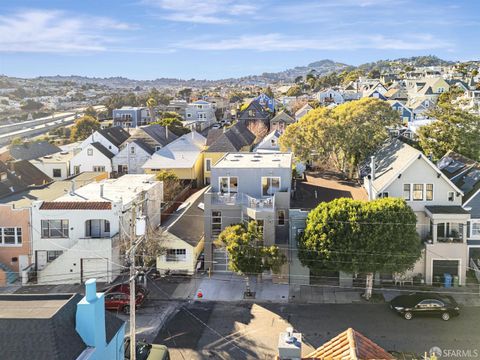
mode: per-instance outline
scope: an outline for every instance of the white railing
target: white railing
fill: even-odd
[[[263,198],[256,198],[245,194],[239,193],[211,193],[212,199],[212,204],[223,205],[243,205],[253,209],[274,209],[274,196],[271,196]]]

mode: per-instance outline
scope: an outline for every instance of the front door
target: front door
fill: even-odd
[[[36,259],[37,269],[40,270],[44,268],[47,264],[47,251],[36,251]]]

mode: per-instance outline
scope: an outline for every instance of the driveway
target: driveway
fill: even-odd
[[[171,350],[172,359],[272,359],[277,353],[278,335],[288,326],[292,326],[303,335],[303,356],[351,326],[387,350],[421,354],[435,346],[445,350],[477,351],[480,358],[480,313],[476,307],[462,307],[462,315],[447,322],[434,318],[417,318],[407,321],[392,313],[386,304],[314,304],[304,305],[237,302],[193,302],[185,305],[163,327],[156,338],[156,342],[166,344]]]

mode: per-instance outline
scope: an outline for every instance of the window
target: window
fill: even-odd
[[[381,198],[387,198],[389,197],[389,193],[387,192],[384,192],[380,193],[378,197]]]
[[[93,171],[96,172],[104,172],[105,170],[105,166],[93,166]]]
[[[285,210],[278,210],[277,213],[277,217],[278,225],[285,225]]]
[[[168,249],[167,252],[166,261],[171,262],[182,261],[186,261],[186,249]]]
[[[63,176],[61,174],[61,169],[53,169],[53,177],[59,177]]]
[[[69,235],[69,230],[68,228],[69,224],[68,220],[41,220],[41,230],[42,238],[67,238]]]
[[[426,201],[432,201],[433,199],[433,184],[426,184]]]
[[[219,235],[222,229],[222,221],[221,216],[222,216],[220,211],[212,211],[212,236],[216,237],[217,236]]]
[[[63,251],[53,250],[55,251],[47,251],[47,262],[51,262],[53,261],[61,255],[63,254]]]
[[[162,147],[160,146],[155,146],[155,151],[159,151]]]
[[[409,184],[404,184],[403,187],[403,196],[406,201],[410,201],[411,199],[411,185]]]
[[[238,177],[220,177],[219,180],[219,184],[220,192],[223,193],[237,193],[238,189]]]
[[[130,154],[135,154],[135,148],[132,144],[130,147]]]
[[[471,222],[470,229],[470,236],[473,237],[480,237],[480,222]]]
[[[454,192],[448,192],[448,196],[447,197],[449,202],[453,202],[454,200],[454,194],[455,196]]]
[[[21,245],[22,243],[22,228],[18,227],[6,227],[4,228],[0,228],[0,245]]]
[[[413,200],[416,201],[423,201],[423,184],[414,184],[413,187]]]
[[[187,118],[191,118],[192,114],[191,113],[187,113]]]
[[[89,156],[93,156],[93,149],[89,148],[88,150],[87,148],[87,155]]]
[[[280,177],[262,177],[262,184],[261,182],[262,190],[262,196],[268,196],[272,195],[278,191],[280,190]]]
[[[108,220],[104,220],[104,232],[109,233],[110,231],[110,222]]]
[[[80,172],[80,165],[75,165],[74,168],[74,174],[79,174]]]
[[[210,172],[211,170],[211,159],[205,159],[205,170]]]

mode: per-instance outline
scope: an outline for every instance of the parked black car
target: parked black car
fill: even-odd
[[[459,307],[456,301],[450,296],[446,296],[434,293],[413,293],[408,295],[400,295],[391,300],[390,305],[391,309],[395,311],[407,320],[411,319],[415,316],[440,316],[443,320],[448,321],[453,316],[459,316]]]

